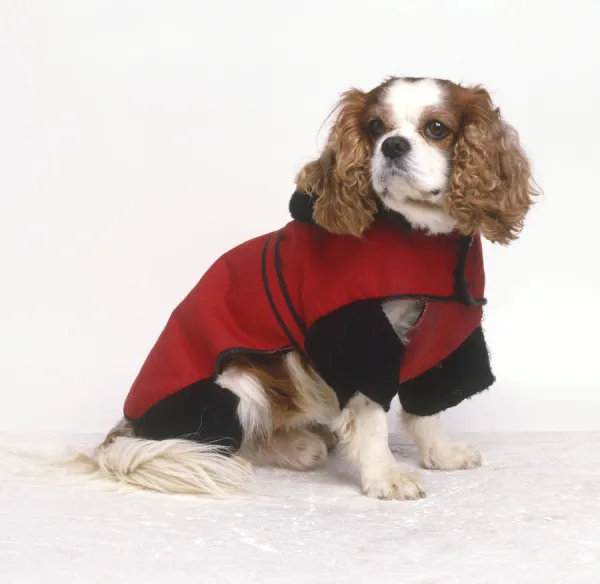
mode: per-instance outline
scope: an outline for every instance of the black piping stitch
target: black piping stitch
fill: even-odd
[[[280,288],[285,301],[290,312],[296,324],[305,337],[308,333],[308,329],[296,311],[294,307],[282,274],[281,268],[280,245],[283,232],[281,229],[278,234],[275,242],[274,255],[275,268]]]
[[[269,244],[274,234],[271,234],[268,238],[263,249],[262,258],[262,275],[263,285],[269,304],[276,319],[282,330],[290,342],[290,343],[299,354],[305,358],[307,358],[304,352],[287,327],[280,314],[276,306],[270,291],[268,283],[267,270],[267,253]]]
[[[423,300],[429,302],[451,302],[464,303],[463,299],[457,295],[444,296],[413,294],[405,293],[407,294],[400,294],[378,297],[379,300],[384,301],[392,300],[415,299]],[[483,302],[484,304],[486,299],[482,298],[483,299],[474,299],[474,303],[478,305]]]
[[[459,248],[456,267],[454,271],[455,285],[455,295],[460,302],[468,306],[483,306],[487,304],[487,298],[474,299],[470,293],[469,286],[464,277],[468,253],[473,243],[473,237],[461,236],[459,242]]]

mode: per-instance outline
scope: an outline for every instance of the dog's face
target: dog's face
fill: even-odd
[[[481,233],[490,240],[506,243],[517,236],[535,193],[531,181],[528,162],[518,143],[517,133],[501,119],[487,92],[479,87],[466,88],[444,80],[432,79],[392,78],[369,92],[349,90],[338,104],[339,113],[330,134],[326,148],[318,160],[308,164],[298,175],[298,187],[316,197],[315,220],[331,232],[360,235],[374,218],[377,196],[388,209],[402,214],[413,226],[434,233],[444,233],[455,229],[464,234]]]
[[[406,80],[400,79],[383,86],[371,96],[366,111],[366,128],[373,145],[373,153],[371,159],[371,178],[373,189],[387,207],[405,215],[415,223],[422,224],[418,217],[438,215],[437,231],[453,230],[452,222],[444,219],[442,204],[449,186],[454,142],[460,130],[461,111],[451,102],[448,88],[433,80]]]

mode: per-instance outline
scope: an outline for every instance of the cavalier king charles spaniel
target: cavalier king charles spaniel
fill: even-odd
[[[295,212],[331,235],[361,238],[380,216],[396,217],[400,224],[434,238],[454,233],[464,237],[480,236],[503,245],[517,238],[537,192],[530,173],[530,166],[514,129],[505,122],[484,87],[465,87],[443,79],[394,77],[368,92],[352,89],[343,94],[335,112],[335,119],[320,157],[307,163],[296,176]],[[401,466],[389,449],[387,409],[358,390],[341,406],[336,392],[302,351],[292,350],[271,354],[231,353],[215,376],[213,389],[204,391],[202,404],[189,396],[164,400],[153,407],[152,420],[141,424],[124,417],[93,452],[77,457],[92,473],[156,491],[221,494],[246,487],[252,465],[273,465],[301,471],[322,465],[333,446],[339,449],[357,472],[364,494],[383,499],[417,499],[426,494],[418,475]],[[486,388],[478,388],[450,398],[439,395],[433,387],[419,387],[417,396],[399,391],[402,423],[417,445],[422,465],[429,469],[449,470],[474,468],[481,464],[481,454],[472,446],[452,441],[440,426],[439,412]],[[423,313],[423,298],[403,298],[379,302],[377,308],[403,346],[410,342],[409,332]],[[216,439],[225,435],[232,437],[225,447]]]

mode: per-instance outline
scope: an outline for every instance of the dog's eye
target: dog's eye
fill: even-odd
[[[368,127],[371,134],[375,137],[381,136],[385,131],[385,126],[382,120],[378,118],[374,118],[368,123]]]
[[[450,132],[449,128],[444,124],[437,120],[433,120],[428,122],[425,126],[424,130],[426,135],[430,138],[434,140],[440,140],[446,137]]]

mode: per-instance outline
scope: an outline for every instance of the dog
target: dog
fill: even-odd
[[[463,86],[443,79],[391,77],[370,91],[352,89],[342,94],[323,152],[299,171],[290,205],[292,220],[281,231],[248,241],[219,258],[172,314],[126,398],[124,416],[95,450],[77,457],[90,473],[153,491],[220,495],[241,490],[247,485],[252,465],[273,465],[300,471],[321,466],[334,446],[340,450],[358,474],[364,494],[386,500],[417,499],[426,495],[419,476],[398,463],[388,447],[388,411],[393,397],[399,396],[403,425],[415,441],[424,468],[450,470],[479,467],[482,457],[473,446],[454,442],[442,430],[439,413],[487,389],[495,382],[481,325],[484,284],[481,238],[505,246],[517,238],[538,192],[516,131],[505,121],[482,86]]]

